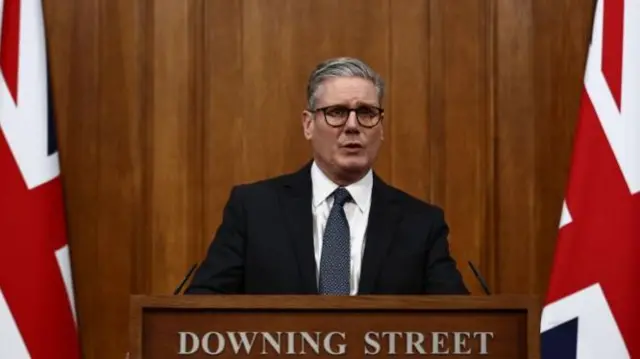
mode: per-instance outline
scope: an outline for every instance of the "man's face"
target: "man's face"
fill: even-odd
[[[307,111],[303,112],[303,125],[305,137],[311,141],[315,159],[324,170],[330,172],[334,180],[342,178],[347,180],[364,175],[372,166],[377,156],[383,137],[382,118],[383,114],[378,114],[376,109],[380,107],[375,86],[371,81],[356,77],[338,77],[325,80],[316,93],[316,109],[331,107],[325,114],[321,111],[311,112]],[[361,122],[366,126],[361,125],[356,116],[360,117]],[[375,126],[368,128],[371,124],[378,122]],[[358,111],[348,111],[348,109],[358,109]]]

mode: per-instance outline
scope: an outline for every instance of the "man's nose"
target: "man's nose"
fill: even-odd
[[[358,129],[358,122],[356,114],[357,113],[353,110],[349,112],[345,126],[348,129]]]

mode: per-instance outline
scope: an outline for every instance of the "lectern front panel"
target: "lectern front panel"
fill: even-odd
[[[439,357],[454,358],[497,358],[508,359],[529,358],[528,354],[531,314],[526,306],[506,301],[498,302],[482,299],[448,299],[444,302],[428,297],[365,297],[336,298],[310,297],[221,297],[200,298],[179,297],[172,305],[156,305],[149,303],[141,308],[139,358],[273,358],[296,357],[330,358],[338,356],[350,358],[376,357],[380,358]],[[182,302],[199,299],[209,301],[206,305],[199,301],[196,306]]]

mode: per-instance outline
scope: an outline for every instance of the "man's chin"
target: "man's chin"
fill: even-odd
[[[369,164],[366,158],[358,157],[353,157],[351,158],[341,158],[337,163],[338,166],[343,172],[348,173],[356,174],[360,173],[365,172],[369,169]]]

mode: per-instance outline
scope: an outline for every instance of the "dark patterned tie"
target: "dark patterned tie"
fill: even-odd
[[[345,203],[351,199],[351,196],[346,189],[339,187],[333,192],[334,202],[327,221],[323,237],[321,259],[320,264],[319,287],[320,294],[341,295],[348,295],[350,292],[350,230],[343,207]]]

